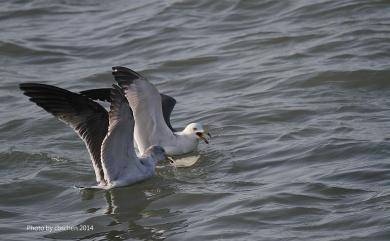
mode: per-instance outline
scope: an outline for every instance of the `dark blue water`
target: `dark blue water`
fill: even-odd
[[[346,240],[390,240],[390,2],[383,0],[361,1],[306,0],[294,1],[172,1],[79,1],[12,0],[2,3],[0,13],[0,236],[5,240],[290,240]],[[92,185],[95,179],[87,152],[82,142],[71,129],[29,101],[16,86],[23,82],[46,83],[75,91],[111,86],[111,66],[124,65],[142,73],[162,92],[175,97],[178,102],[172,116],[174,127],[182,127],[191,122],[197,121],[209,124],[213,137],[210,145],[201,144],[199,148],[200,160],[191,168],[176,169],[169,165],[162,165],[152,179],[132,186],[108,191],[91,190],[79,191],[73,185]]]

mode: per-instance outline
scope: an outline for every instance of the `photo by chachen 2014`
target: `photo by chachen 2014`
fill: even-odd
[[[24,241],[37,240],[91,240],[242,241],[388,241],[390,236],[389,202],[390,198],[390,77],[389,57],[390,45],[390,4],[388,0],[296,0],[292,1],[250,0],[207,1],[185,0],[108,1],[48,0],[8,0],[1,3],[0,18],[0,239]]]

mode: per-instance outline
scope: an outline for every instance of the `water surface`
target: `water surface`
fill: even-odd
[[[390,240],[390,224],[390,3],[384,0],[246,1],[242,0],[220,1],[145,1],[139,2],[117,1],[81,1],[11,0],[3,3],[0,12],[0,235],[6,240],[281,240],[350,240]],[[110,70],[114,65],[124,65],[142,73],[162,92],[174,96],[178,102],[172,116],[174,127],[182,127],[193,121],[208,123],[214,137],[209,145],[199,145],[200,161],[191,168],[177,169],[163,164],[152,179],[132,186],[105,191],[75,189],[73,185],[92,185],[95,178],[85,146],[69,128],[29,101],[16,86],[23,82],[36,82],[54,85],[76,91],[110,86],[113,82]],[[80,230],[28,231],[28,225],[64,228],[76,226]]]

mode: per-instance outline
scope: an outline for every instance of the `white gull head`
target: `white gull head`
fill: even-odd
[[[208,131],[208,127],[203,125],[199,123],[192,123],[188,125],[187,125],[183,131],[182,130],[181,135],[185,135],[186,136],[191,137],[198,140],[202,140],[206,143],[208,144],[208,137],[210,137],[211,136]]]

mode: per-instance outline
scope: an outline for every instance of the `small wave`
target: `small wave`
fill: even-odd
[[[360,69],[359,70],[345,71],[325,71],[296,76],[291,78],[288,85],[289,87],[310,88],[322,86],[336,86],[345,88],[349,89],[364,88],[378,90],[382,90],[390,87],[390,81],[387,80],[390,78],[390,70],[361,69]]]
[[[35,55],[42,57],[40,56],[49,56],[59,58],[60,56],[64,56],[67,54],[62,52],[56,51],[41,50],[39,49],[33,48],[27,44],[18,43],[12,42],[6,42],[2,41],[1,43],[0,41],[0,51],[1,51],[3,55],[11,57],[25,57]]]
[[[35,179],[39,172],[40,172],[48,166],[52,159],[45,154],[30,154],[25,152],[15,151],[4,153],[0,153],[0,171],[1,175],[0,184],[7,184],[16,183],[28,180],[32,180]]]

